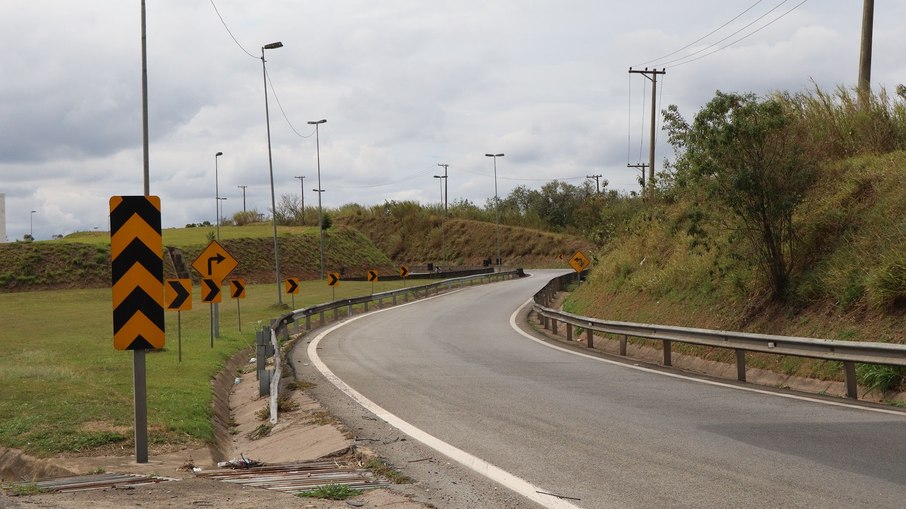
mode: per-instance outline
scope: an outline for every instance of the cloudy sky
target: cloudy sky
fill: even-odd
[[[214,219],[215,153],[219,151],[219,185],[226,216],[242,208],[241,184],[247,187],[247,207],[267,212],[270,206],[261,46],[280,40],[285,47],[267,51],[274,175],[277,196],[299,193],[303,174],[306,204],[316,203],[316,147],[309,120],[328,119],[319,129],[324,206],[397,200],[440,201],[437,163],[449,163],[449,200],[466,199],[482,206],[494,192],[493,165],[485,152],[506,153],[498,162],[498,184],[501,197],[520,184],[536,188],[557,177],[579,185],[587,174],[602,174],[613,190],[636,190],[636,174],[625,165],[647,159],[645,79],[627,72],[630,66],[666,66],[659,108],[675,103],[689,118],[719,90],[760,93],[854,84],[857,74],[861,0],[699,0],[694,2],[583,0],[344,0],[322,1],[294,0],[147,0],[151,193],[161,197],[165,228]],[[6,193],[7,239],[21,239],[29,230],[32,209],[36,239],[94,229],[107,230],[108,197],[142,193],[140,1],[0,0],[0,193]],[[876,3],[872,83],[890,89],[906,81],[904,0]],[[670,153],[662,133],[657,146],[659,161]],[[736,17],[730,24],[701,41],[681,49]],[[236,40],[225,30],[214,4]]]

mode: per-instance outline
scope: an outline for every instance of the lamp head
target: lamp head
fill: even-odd
[[[275,42],[267,44],[263,46],[263,49],[275,49],[283,47],[283,43],[278,41],[279,42]]]

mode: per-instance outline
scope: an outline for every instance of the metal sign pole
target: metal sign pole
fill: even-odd
[[[214,305],[212,302],[210,305],[210,331],[211,329],[210,338],[210,348],[213,349],[214,345],[214,324],[213,309]]]
[[[240,299],[238,298],[236,299],[237,303],[237,312],[238,330],[241,334],[241,316],[240,303]]]
[[[181,346],[181,311],[177,310],[178,324],[178,363],[181,364],[182,357]]]

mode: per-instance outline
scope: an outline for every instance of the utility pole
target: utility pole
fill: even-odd
[[[596,189],[597,193],[600,193],[600,180],[598,180],[602,177],[601,173],[596,175],[587,175],[586,178],[590,179],[594,179],[596,183]]]
[[[296,176],[293,178],[300,179],[301,204],[302,216],[304,225],[305,212],[304,193],[304,180],[305,176]]]
[[[653,199],[654,191],[653,183],[654,179],[655,157],[656,112],[657,108],[656,96],[657,86],[657,76],[666,74],[665,67],[660,70],[654,69],[649,70],[647,67],[643,70],[637,70],[629,69],[629,74],[641,74],[652,82],[650,139],[648,173],[649,171],[648,186],[648,197]]]
[[[863,11],[860,54],[858,84],[858,90],[863,101],[867,101],[871,90],[870,80],[872,51],[873,17],[874,7],[874,0],[863,0]]]
[[[240,185],[236,187],[243,189],[242,190],[243,192],[243,212],[246,212],[246,190],[248,186],[246,185]]]
[[[644,194],[645,188],[645,170],[649,165],[645,163],[639,163],[637,164],[627,164],[627,167],[630,168],[641,169],[641,186]]]

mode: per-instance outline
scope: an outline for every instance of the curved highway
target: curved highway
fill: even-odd
[[[556,349],[526,337],[511,326],[511,316],[558,271],[536,271],[531,278],[475,287],[360,317],[320,334],[308,347],[309,357],[325,366],[347,391],[376,405],[371,410],[411,436],[546,507],[603,507],[906,507],[906,414],[872,411],[853,406],[790,398],[674,377]]]

